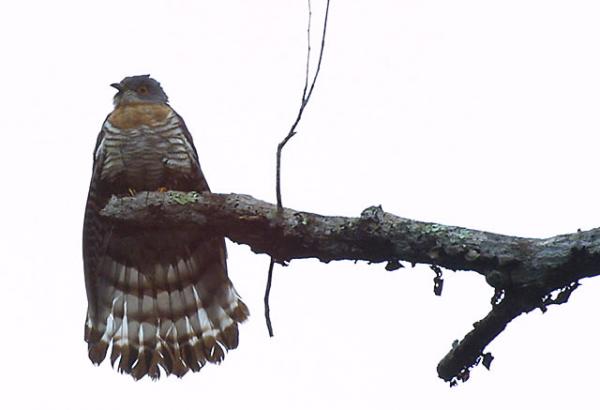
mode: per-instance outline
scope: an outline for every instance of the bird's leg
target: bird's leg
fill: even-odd
[[[128,191],[131,197],[136,196],[136,192],[135,189],[131,188],[128,188]]]
[[[162,187],[159,187],[157,191],[161,193],[167,192],[168,190],[168,188],[164,186],[160,186]]]

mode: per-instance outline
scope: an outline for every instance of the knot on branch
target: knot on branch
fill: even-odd
[[[493,269],[486,273],[485,278],[487,283],[495,289],[504,289],[510,287],[511,283],[509,275],[501,271]]]
[[[376,206],[372,206],[367,208],[361,212],[360,219],[361,223],[371,223],[378,224],[382,222],[384,217],[384,212],[381,205]]]

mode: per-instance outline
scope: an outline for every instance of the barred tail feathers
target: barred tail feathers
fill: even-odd
[[[215,258],[215,242],[208,241],[201,244],[194,252],[169,263],[157,263],[151,267],[139,269],[116,262],[109,256],[105,256],[99,265],[98,277],[103,279],[98,283],[98,309],[93,316],[88,312],[85,336],[91,361],[99,365],[106,356],[108,349],[112,344],[111,359],[113,366],[119,360],[117,369],[138,379],[148,375],[154,380],[160,377],[160,367],[167,375],[174,374],[180,378],[189,371],[197,372],[208,362],[219,363],[224,357],[226,351],[238,347],[238,324],[244,321],[249,315],[247,307],[241,300],[227,276],[224,260],[224,248],[221,257]]]

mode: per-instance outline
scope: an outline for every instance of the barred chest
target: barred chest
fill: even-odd
[[[173,185],[170,180],[182,175],[189,175],[192,171],[194,160],[193,150],[186,138],[178,118],[169,106],[154,104],[139,104],[115,109],[103,125],[104,136],[96,153],[97,158],[103,158],[101,169],[101,179],[109,183],[138,190],[152,190]]]

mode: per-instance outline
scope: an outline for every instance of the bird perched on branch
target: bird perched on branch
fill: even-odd
[[[83,258],[88,305],[85,336],[91,361],[97,365],[103,361],[111,345],[111,364],[119,360],[118,370],[139,379],[147,375],[154,379],[160,378],[161,370],[181,377],[190,370],[198,371],[208,362],[219,363],[224,357],[225,352],[238,346],[238,324],[248,318],[248,310],[227,276],[225,241],[223,237],[211,237],[196,228],[183,226],[144,229],[115,226],[103,220],[99,213],[113,195],[123,196],[142,191],[170,190],[185,191],[210,191],[202,172],[192,138],[182,118],[169,106],[167,96],[158,82],[147,75],[126,77],[120,83],[110,84],[118,90],[114,98],[114,110],[106,118],[96,142],[92,177],[86,207],[83,234]]]

